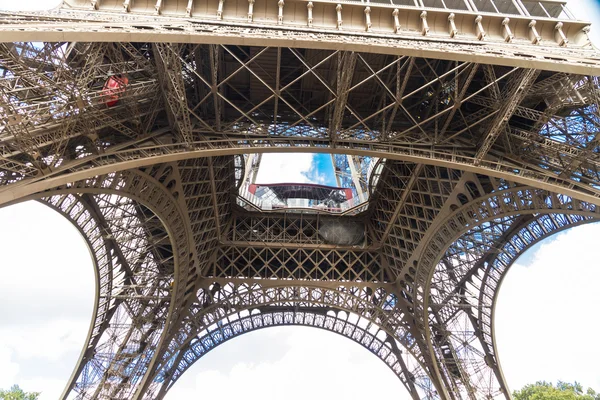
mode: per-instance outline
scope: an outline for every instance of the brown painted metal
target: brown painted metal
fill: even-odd
[[[399,5],[326,2],[207,1],[74,0],[51,12],[0,15],[0,206],[36,198],[62,213],[84,234],[93,256],[97,280],[96,309],[83,352],[63,395],[84,399],[160,399],[191,365],[216,346],[243,333],[275,325],[306,325],[334,331],[359,343],[381,358],[395,373],[414,399],[477,399],[510,398],[495,345],[492,319],[498,288],[511,264],[523,251],[552,233],[599,218],[600,192],[598,52],[588,44],[586,23],[567,18],[561,2],[549,2],[543,9],[528,1],[496,2],[445,1],[455,9],[440,8],[430,1],[400,1]],[[368,202],[343,213],[314,210],[262,211],[238,195],[238,188],[255,179],[262,152],[308,152],[332,153],[338,179],[348,179]],[[127,84],[108,93],[105,84],[114,75]],[[486,10],[497,3],[507,9]],[[354,240],[343,240],[351,229]]]

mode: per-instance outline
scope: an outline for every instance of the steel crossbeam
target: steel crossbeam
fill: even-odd
[[[168,45],[161,43],[156,43],[153,48],[157,55],[156,60],[157,69],[159,73],[159,77],[162,81],[163,91],[166,103],[168,104],[173,127],[181,136],[184,142],[191,143],[193,140],[192,126],[190,118],[190,112],[188,108],[184,82],[182,72],[182,65],[178,54],[180,50],[178,47],[174,48]]]
[[[483,139],[475,156],[476,162],[480,162],[484,158],[491,148],[497,138],[506,131],[507,124],[508,120],[513,114],[518,105],[528,93],[530,88],[533,84],[539,74],[539,71],[533,70],[524,70],[516,77],[514,77],[510,84],[505,90],[503,97],[505,105],[503,107],[489,124],[489,130],[487,134]],[[492,88],[496,87],[495,79]],[[500,96],[498,91],[495,96]],[[489,70],[489,67],[484,70]]]

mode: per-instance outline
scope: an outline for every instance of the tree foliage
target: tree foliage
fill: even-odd
[[[600,392],[598,393],[589,387],[585,392],[583,386],[577,382],[571,383],[559,381],[555,387],[552,383],[541,381],[534,384],[528,384],[521,389],[513,393],[514,400],[600,400]]]
[[[14,385],[8,390],[4,390],[0,389],[0,400],[38,400],[40,393],[36,392],[24,392],[18,385]]]

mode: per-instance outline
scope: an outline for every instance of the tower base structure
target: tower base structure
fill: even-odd
[[[64,392],[63,399],[161,399],[189,367],[215,347],[246,332],[281,325],[312,326],[340,334],[365,347],[392,369],[413,399],[491,399],[511,397],[500,364],[494,333],[494,307],[503,277],[520,253],[552,234],[600,218],[599,55],[588,39],[589,24],[572,18],[564,4],[553,1],[396,1],[388,3],[311,1],[211,0],[68,0],[57,10],[34,13],[0,13],[0,207],[32,199],[45,203],[71,221],[85,237],[92,254],[96,277],[95,310],[83,351]],[[339,189],[266,184],[255,181],[263,153],[311,152],[331,154]],[[276,209],[263,203],[248,187],[259,184],[277,194],[309,192],[322,203],[292,202]],[[345,195],[323,207],[337,191]]]

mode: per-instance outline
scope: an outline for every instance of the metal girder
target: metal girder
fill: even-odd
[[[478,146],[478,150],[475,156],[476,163],[480,162],[486,155],[492,147],[497,138],[503,133],[505,133],[510,118],[519,104],[528,93],[538,76],[540,71],[525,69],[516,77],[513,77],[505,89],[503,97],[504,103],[501,109],[500,108],[494,119],[489,123],[488,132]],[[499,92],[492,90],[498,96],[500,95]],[[491,87],[496,87],[494,78],[494,85]],[[489,67],[484,70],[490,71]]]
[[[165,379],[158,396],[164,395],[188,369],[210,351],[227,341],[246,333],[265,328],[279,326],[300,326],[315,327],[327,330],[348,338],[361,345],[378,357],[396,374],[405,386],[413,399],[417,400],[431,395],[432,388],[427,381],[426,375],[414,368],[415,362],[408,354],[402,352],[393,338],[373,325],[369,326],[365,320],[348,313],[338,311],[332,307],[298,307],[293,311],[278,307],[261,307],[259,313],[242,312],[234,319],[229,317],[216,327],[206,329],[197,335],[195,339],[182,350],[176,360],[170,365],[172,369],[163,372]]]
[[[143,42],[151,35],[161,42],[184,43],[240,44],[242,40],[247,45],[257,45],[323,48],[330,50],[344,48],[349,50],[397,55],[402,54],[452,60],[544,69],[573,73],[592,74],[599,69],[594,50],[589,44],[586,31],[590,26],[587,22],[548,18],[536,19],[537,29],[552,32],[547,39],[534,45],[530,41],[531,29],[515,29],[510,33],[518,38],[507,44],[503,22],[507,16],[491,10],[483,15],[463,10],[451,10],[454,15],[461,15],[462,24],[469,34],[450,37],[448,26],[444,23],[427,25],[427,30],[439,30],[436,35],[447,40],[429,40],[431,35],[423,35],[422,25],[428,18],[447,18],[449,10],[431,8],[421,17],[422,12],[418,8],[377,4],[366,5],[356,2],[346,4],[346,12],[362,15],[367,7],[378,11],[381,19],[380,27],[387,28],[377,32],[365,32],[364,25],[350,29],[338,29],[335,8],[337,4],[325,0],[323,6],[330,12],[308,19],[308,13],[298,10],[295,23],[282,22],[285,27],[274,25],[278,3],[273,3],[261,10],[261,23],[254,21],[242,22],[235,13],[229,15],[226,22],[206,23],[209,19],[214,21],[215,14],[223,16],[222,6],[203,7],[203,16],[175,15],[188,7],[173,2],[171,15],[148,15],[147,9],[155,7],[138,0],[138,11],[123,13],[120,7],[98,12],[68,7],[35,15],[24,13],[0,13],[1,40],[9,42],[26,40],[35,41],[82,41]],[[533,20],[530,16],[510,15],[508,27],[525,26]],[[397,7],[407,24],[395,25],[401,29],[394,33],[393,9]],[[241,9],[250,7],[245,0],[231,0]],[[560,31],[570,43],[566,44],[559,34],[554,31]],[[484,25],[498,27],[482,31]],[[311,25],[319,23],[319,30]],[[253,14],[258,19],[258,9]]]
[[[84,223],[85,227],[99,230],[106,240],[119,244],[134,276],[128,279],[126,273],[119,272],[119,264],[112,266],[113,258],[118,256],[108,246],[104,257],[110,260],[104,276],[99,276],[100,282],[113,280],[105,290],[104,298],[101,290],[99,300],[109,305],[110,324],[106,325],[107,315],[91,329],[89,341],[98,340],[88,356],[82,355],[81,363],[84,367],[78,367],[69,384],[75,393],[90,397],[132,397],[144,384],[144,375],[152,365],[163,336],[167,334],[170,326],[169,317],[176,321],[176,312],[171,312],[169,306],[173,302],[184,298],[185,287],[177,281],[187,279],[189,257],[186,252],[187,238],[185,234],[172,238],[169,232],[185,231],[174,201],[166,201],[169,192],[160,183],[139,172],[133,171],[116,175],[108,175],[56,190],[58,194],[94,192],[98,215],[88,213],[88,219],[78,218],[78,223]],[[140,204],[131,198],[139,198],[140,192],[150,196]],[[165,228],[162,221],[169,221],[169,227]],[[107,228],[101,228],[103,223],[108,223]],[[66,390],[63,397],[70,395]],[[97,221],[95,225],[87,221]]]
[[[337,56],[336,85],[335,101],[332,107],[332,111],[331,120],[329,128],[330,141],[335,145],[342,126],[342,119],[345,117],[348,97],[350,89],[352,85],[357,58],[357,55],[353,52],[339,52]]]
[[[461,178],[461,172],[443,168],[399,163],[389,163],[383,173],[381,182],[378,186],[377,200],[373,208],[373,229],[376,239],[380,244],[392,275],[397,280],[403,280],[411,257],[418,253],[418,249],[430,227],[434,226],[434,222],[443,212],[448,201]]]
[[[419,362],[422,358],[419,348],[409,332],[405,330],[400,320],[403,314],[396,308],[397,300],[394,294],[381,287],[366,287],[349,283],[346,287],[325,288],[316,283],[292,281],[283,286],[276,281],[246,280],[216,280],[209,278],[200,285],[197,303],[191,305],[189,309],[189,318],[186,322],[185,334],[173,338],[162,364],[170,376],[178,364],[172,361],[177,355],[205,333],[207,329],[212,330],[215,324],[219,325],[219,321],[235,320],[237,315],[243,316],[253,309],[266,311],[284,309],[291,306],[298,310],[315,307],[325,313],[332,308],[338,312],[342,311],[364,321],[354,323],[363,326],[368,322],[375,323],[382,332],[387,332],[405,348],[411,361],[411,372],[414,378],[419,380],[428,375]],[[421,398],[430,398],[434,395],[433,388],[420,380],[421,389],[426,391]]]
[[[423,165],[416,165],[412,171],[412,175],[406,184],[406,186],[399,199],[395,201],[395,206],[393,212],[389,218],[389,222],[386,227],[385,230],[379,239],[381,243],[385,243],[393,227],[393,221],[397,220],[403,207],[405,206],[406,201],[408,197],[412,191],[423,169]]]
[[[183,142],[188,143],[193,142],[192,124],[190,118],[190,113],[187,102],[187,96],[185,90],[185,84],[182,73],[182,65],[179,54],[180,50],[179,47],[173,47],[167,44],[161,43],[155,43],[153,47],[159,78],[162,84],[165,101],[168,106],[170,112],[169,114],[172,120],[172,126],[179,134]]]
[[[219,247],[215,253],[215,265],[205,273],[210,277],[237,277],[286,280],[290,279],[332,281],[345,281],[388,282],[390,278],[383,269],[379,260],[379,254],[375,252],[332,249],[288,248],[244,246],[240,244]]]

